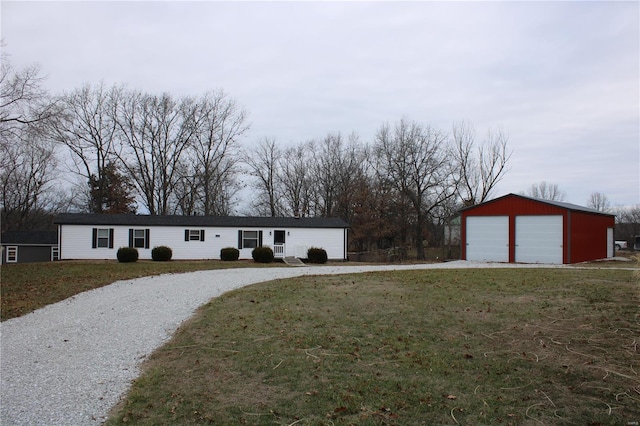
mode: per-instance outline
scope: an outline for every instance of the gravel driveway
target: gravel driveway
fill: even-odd
[[[330,266],[230,269],[166,275],[121,281],[101,288],[85,292],[22,317],[2,322],[0,327],[1,349],[0,355],[1,395],[0,425],[96,425],[105,421],[109,411],[127,391],[132,380],[138,376],[140,363],[153,351],[169,339],[180,323],[189,318],[198,307],[225,292],[251,284],[276,279],[307,275],[323,275],[385,270],[481,267],[510,267],[504,264],[485,264],[458,261],[448,263],[409,265],[361,266]]]

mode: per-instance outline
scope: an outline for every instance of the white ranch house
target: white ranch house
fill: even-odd
[[[169,246],[173,252],[173,260],[220,259],[220,249],[232,246],[240,250],[240,259],[252,259],[252,249],[259,246],[272,247],[276,258],[292,257],[306,258],[308,249],[312,247],[324,248],[330,260],[347,260],[347,237],[349,225],[340,218],[247,217],[179,216],[121,214],[59,214],[55,220],[58,230],[59,259],[116,259],[117,250],[121,247],[137,247],[141,259],[151,259],[151,249],[157,246]]]

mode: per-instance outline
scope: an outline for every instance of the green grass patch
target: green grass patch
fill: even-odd
[[[625,425],[640,420],[640,326],[638,285],[628,270],[479,269],[459,270],[385,272],[324,277],[307,277],[275,281],[243,288],[212,300],[176,332],[175,336],[144,363],[142,376],[135,381],[126,399],[114,410],[108,424],[180,424],[383,425],[448,424],[452,425],[537,424]]]
[[[188,261],[157,262],[147,261],[140,261],[133,263],[119,263],[115,261],[73,261],[4,265],[0,268],[0,295],[1,299],[0,320],[5,320],[23,315],[45,306],[65,299],[81,292],[100,287],[121,280],[168,273],[181,273],[202,270],[256,266],[254,262]],[[277,263],[272,266],[282,266],[282,263]]]

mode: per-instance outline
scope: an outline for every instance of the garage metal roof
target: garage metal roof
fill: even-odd
[[[510,194],[487,201],[483,203],[461,209],[460,211],[467,211],[486,204],[495,202],[503,199],[509,197],[517,197],[546,204],[555,206],[569,210],[578,211],[609,216],[615,216],[615,215],[578,205],[570,203],[543,199],[525,196],[523,195],[510,193]]]

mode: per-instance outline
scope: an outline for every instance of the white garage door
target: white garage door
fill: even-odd
[[[466,259],[472,261],[484,261],[509,262],[509,220],[508,216],[475,216],[466,218]]]
[[[563,216],[516,216],[516,243],[515,258],[516,262],[529,263],[541,263],[562,264],[563,260]]]

